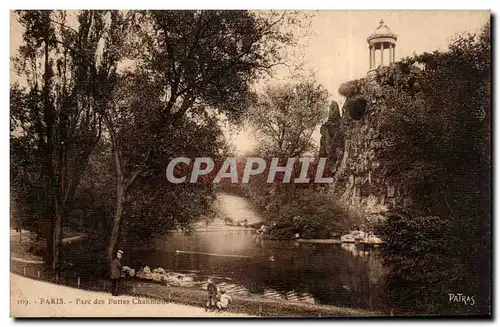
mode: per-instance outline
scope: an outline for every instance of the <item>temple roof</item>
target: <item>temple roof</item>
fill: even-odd
[[[389,27],[385,24],[384,20],[379,21],[379,25],[375,30],[367,39],[368,42],[378,38],[391,38],[395,40],[397,40],[397,35],[393,34]]]

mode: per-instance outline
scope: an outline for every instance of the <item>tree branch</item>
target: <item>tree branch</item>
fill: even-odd
[[[139,169],[135,171],[130,178],[125,184],[124,189],[124,193],[127,191],[136,179],[142,170],[143,169]],[[152,148],[149,148],[144,162],[145,165],[149,159],[150,155],[152,151]]]

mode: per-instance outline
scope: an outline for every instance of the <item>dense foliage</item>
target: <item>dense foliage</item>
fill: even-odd
[[[211,185],[170,185],[165,178],[165,167],[173,156],[198,156],[225,157],[228,148],[219,122],[222,116],[236,123],[248,109],[252,97],[251,86],[264,74],[271,74],[274,67],[285,62],[287,48],[295,42],[287,28],[300,23],[297,15],[291,12],[209,11],[69,11],[33,10],[14,13],[24,41],[12,61],[19,83],[11,85],[11,192],[13,218],[37,232],[47,243],[46,260],[55,269],[60,269],[62,230],[63,225],[85,230],[108,243],[108,256],[124,238],[145,239],[168,228],[189,229],[189,224],[210,211],[216,189]]]
[[[491,236],[490,232],[491,210],[491,155],[490,151],[491,97],[490,31],[488,24],[479,34],[462,36],[451,43],[449,51],[428,53],[407,59],[378,76],[388,113],[382,122],[384,132],[391,141],[386,153],[391,179],[403,181],[409,201],[393,209],[393,214],[380,227],[379,231],[385,240],[384,259],[392,268],[387,284],[391,300],[391,305],[405,311],[444,314],[458,312],[487,312],[490,299]],[[451,302],[448,295],[458,293],[475,297],[474,306]]]
[[[100,140],[102,130],[100,111],[107,106],[117,77],[116,69],[120,54],[115,50],[121,47],[123,40],[119,35],[123,22],[123,16],[117,12],[83,11],[73,16],[63,11],[19,11],[16,16],[24,31],[22,36],[23,42],[13,60],[13,67],[22,83],[12,85],[11,91],[17,100],[11,102],[11,134],[14,144],[23,144],[15,149],[26,153],[12,153],[12,157],[23,156],[28,160],[18,166],[13,166],[13,175],[17,175],[12,188],[13,198],[26,198],[25,190],[43,189],[44,193],[33,198],[29,217],[39,220],[40,231],[47,241],[46,261],[51,263],[54,269],[58,269],[61,259],[62,226],[72,208],[73,201],[81,178],[91,153]],[[69,27],[69,20],[77,22],[77,26]],[[16,170],[24,168],[25,174],[17,174]],[[32,185],[26,189],[23,185]]]

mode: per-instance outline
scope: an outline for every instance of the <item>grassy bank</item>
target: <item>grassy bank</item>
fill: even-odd
[[[378,316],[383,314],[379,312],[372,312],[365,310],[314,304],[297,303],[267,299],[259,296],[241,297],[233,296],[233,301],[230,305],[227,311],[237,313],[243,313],[255,316],[268,317],[355,317]],[[134,294],[145,297],[168,299],[170,302],[194,306],[203,306],[206,302],[207,298],[207,294],[204,290],[168,286],[157,284],[133,281],[129,283],[128,287],[132,287]]]

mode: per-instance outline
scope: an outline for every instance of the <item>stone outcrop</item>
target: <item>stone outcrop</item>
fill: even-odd
[[[342,123],[338,104],[336,102],[332,102],[329,111],[329,117],[327,121],[322,126],[320,132],[321,132],[320,149],[320,157],[325,157],[329,158],[329,162],[334,164],[334,165],[329,168],[335,168],[335,164],[338,163],[343,153],[344,149],[344,135],[341,131],[341,127]]]
[[[321,128],[320,155],[328,158],[328,168],[333,176],[334,180],[330,190],[341,205],[353,213],[361,215],[366,219],[371,221],[383,218],[390,204],[395,204],[405,199],[404,188],[395,181],[390,179],[386,160],[383,154],[391,144],[382,131],[380,122],[388,110],[385,104],[383,89],[378,82],[380,72],[376,72],[360,80],[349,82],[341,86],[340,92],[347,97],[341,115],[337,104],[333,102],[330,108],[330,117]]]

